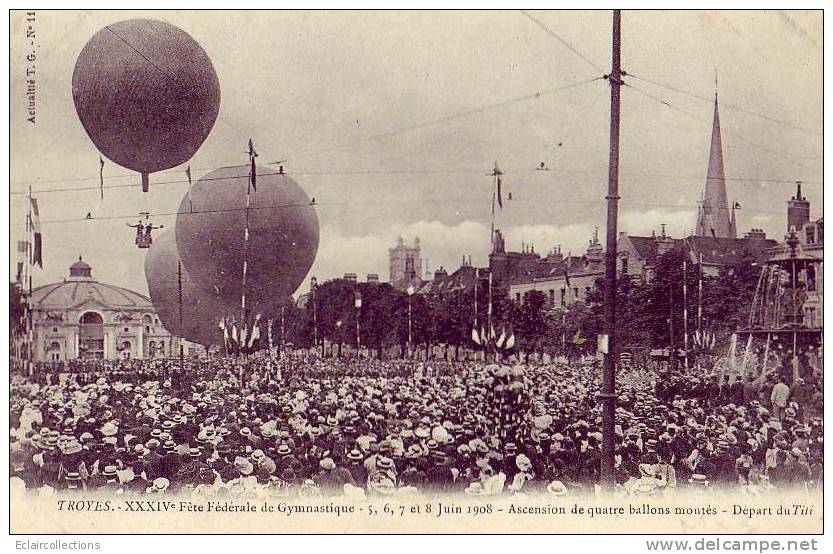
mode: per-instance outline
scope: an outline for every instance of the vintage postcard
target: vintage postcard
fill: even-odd
[[[818,534],[822,532],[823,414],[822,11],[91,11],[11,10],[10,15],[10,485],[11,534],[352,533]]]

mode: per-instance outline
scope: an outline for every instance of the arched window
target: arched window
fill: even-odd
[[[79,321],[79,357],[100,359],[104,357],[104,330],[103,319],[101,315],[95,312],[86,312],[81,317]]]
[[[130,341],[125,340],[118,344],[117,350],[121,358],[125,359],[129,359],[131,356],[132,345]]]
[[[61,361],[61,346],[59,342],[53,340],[49,345],[46,351],[46,355],[47,361]]]

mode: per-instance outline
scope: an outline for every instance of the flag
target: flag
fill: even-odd
[[[251,349],[254,345],[256,340],[259,340],[260,336],[260,332],[258,324],[262,314],[257,314],[254,319],[250,332],[248,346]]]
[[[580,332],[578,330],[572,339],[572,343],[576,345],[576,346],[580,346],[584,344],[587,340],[586,338],[581,337]]]
[[[33,242],[34,246],[33,250],[31,263],[40,267],[43,268],[42,238],[39,214],[37,201],[35,198],[31,198],[31,209],[30,222],[33,235]]]
[[[273,345],[273,331],[272,333],[273,320],[271,317],[267,322],[267,329],[268,345],[270,350],[272,349]]]
[[[248,333],[247,329],[245,326],[241,328],[240,335],[240,341],[241,349],[245,349],[247,345],[247,341]]]
[[[480,334],[480,338],[481,342],[479,344],[483,345],[484,347],[488,340],[488,336],[486,333],[485,329],[481,324]]]
[[[103,171],[105,163],[102,157],[100,155],[100,192],[101,200],[103,200],[104,196],[104,190]]]
[[[489,337],[490,341],[494,342],[496,338],[496,334],[493,324],[490,328],[490,333]]]
[[[20,283],[21,281],[23,269],[23,262],[17,262],[16,282]]]
[[[255,325],[252,330],[249,340],[248,346],[250,349],[254,346],[256,341],[258,341],[260,337],[260,331],[259,326]]]
[[[258,155],[254,149],[252,140],[250,137],[248,144],[250,159],[251,168],[250,171],[250,183],[252,188],[256,193],[256,164],[255,159]]]
[[[190,164],[186,167],[185,171],[189,185],[188,193],[189,205],[189,211],[193,212],[192,198],[191,193],[192,180]]]
[[[479,345],[481,344],[481,341],[476,328],[472,328],[471,338],[472,336],[472,341]]]
[[[233,324],[232,327],[231,338],[234,343],[238,343],[238,332],[236,324]]]
[[[500,349],[503,345],[506,339],[506,335],[505,328],[503,328],[501,333],[496,342],[496,346]]]
[[[502,180],[499,174],[497,177],[497,202],[501,209],[503,208],[502,191]]]
[[[506,341],[504,348],[508,350],[513,348],[515,344],[515,336],[513,332],[512,332]]]
[[[28,252],[29,242],[27,241],[17,241],[17,252],[20,254],[27,254]]]

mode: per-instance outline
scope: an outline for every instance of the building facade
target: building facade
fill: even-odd
[[[548,307],[552,309],[563,308],[575,302],[586,302],[596,285],[597,280],[604,276],[604,253],[596,231],[590,241],[586,252],[583,256],[562,255],[560,247],[554,248],[538,265],[533,271],[514,277],[509,287],[509,298],[521,305],[532,291],[539,291],[545,294]]]
[[[817,273],[816,275],[803,275],[802,279],[808,284],[807,297],[803,305],[804,315],[804,325],[808,327],[821,327],[823,320],[823,218],[811,219],[811,203],[802,195],[801,182],[796,182],[796,194],[787,201],[787,224],[785,240],[771,246],[766,252],[771,259],[788,253],[786,238],[790,233],[794,231],[799,242],[800,253],[818,259],[817,269],[809,267],[805,270]]]
[[[421,284],[423,272],[420,239],[415,237],[413,246],[406,245],[403,238],[399,235],[396,247],[389,249],[389,283],[396,288],[403,290],[407,289],[409,286]]]
[[[80,258],[69,269],[69,277],[62,282],[41,286],[33,290],[31,300],[33,323],[33,359],[37,362],[61,362],[79,358],[92,359],[116,359],[166,357],[174,355],[177,340],[161,325],[149,297],[122,287],[100,283],[93,278],[91,266]]]

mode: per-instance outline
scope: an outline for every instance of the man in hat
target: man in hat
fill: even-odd
[[[339,467],[331,457],[326,457],[319,461],[320,470],[315,479],[316,483],[320,486],[322,492],[325,496],[337,494],[343,491],[345,484],[357,485],[350,471],[343,467]]]
[[[443,450],[437,450],[431,453],[430,457],[433,464],[427,470],[425,476],[425,487],[430,491],[437,494],[446,494],[454,489],[455,475],[449,463],[449,459]]]
[[[356,448],[352,448],[347,454],[346,457],[348,462],[347,469],[353,478],[353,482],[361,486],[367,483],[368,472],[364,464],[364,457],[360,451]]]
[[[791,392],[789,387],[785,382],[783,375],[778,375],[777,381],[772,390],[770,397],[770,402],[772,406],[772,414],[776,421],[781,421],[784,411],[788,405]]]

